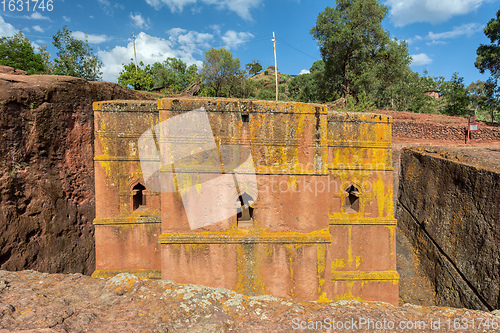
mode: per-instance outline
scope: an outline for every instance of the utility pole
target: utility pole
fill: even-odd
[[[134,55],[135,63],[136,75],[138,71],[137,64],[136,52],[135,43],[135,35],[133,31],[133,41]]]
[[[276,90],[276,101],[278,101],[278,79],[277,64],[276,51],[275,38],[275,34],[273,31],[273,37],[272,41],[273,41],[274,50],[275,68],[275,72]]]

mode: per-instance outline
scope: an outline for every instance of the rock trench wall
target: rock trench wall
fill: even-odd
[[[97,100],[146,98],[134,92],[109,83],[87,81],[67,76],[25,75],[21,72],[15,72],[8,67],[0,67],[0,269],[13,270],[32,269],[48,273],[65,272],[91,274],[95,268],[94,233],[92,222],[95,217],[93,156],[93,119],[92,102]]]
[[[405,148],[401,155],[401,168],[397,209],[398,227],[409,240],[416,252],[423,270],[435,287],[435,300],[438,305],[486,310],[499,309],[500,261],[500,170],[467,157],[457,151],[434,148]]]

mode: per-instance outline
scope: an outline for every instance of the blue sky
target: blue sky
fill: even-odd
[[[26,6],[9,11],[7,0],[6,8],[0,2],[0,36],[10,36],[20,29],[36,44],[45,45],[54,58],[57,51],[52,44],[52,36],[66,24],[76,38],[83,38],[87,32],[89,44],[103,63],[103,81],[116,82],[123,63],[128,63],[133,56],[132,32],[136,37],[137,59],[147,64],[162,61],[169,57],[177,57],[189,64],[200,64],[207,49],[225,47],[241,60],[242,67],[254,59],[260,61],[264,68],[274,64],[272,33],[276,32],[276,43],[279,72],[297,75],[309,69],[314,61],[321,58],[316,42],[309,33],[319,13],[326,7],[335,5],[335,1],[311,0],[137,0],[133,1],[91,0],[84,1],[54,0],[52,11],[31,8],[28,13]],[[486,23],[495,16],[500,7],[499,0],[382,0],[390,11],[383,24],[392,37],[408,41],[410,54],[413,58],[412,69],[421,73],[427,68],[430,75],[444,76],[448,81],[455,71],[464,77],[465,83],[487,79],[487,74],[481,75],[474,65],[477,47],[482,43],[489,43],[483,32]]]

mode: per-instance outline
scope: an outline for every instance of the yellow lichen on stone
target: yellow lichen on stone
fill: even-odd
[[[316,249],[317,253],[317,263],[318,291],[318,295],[320,295],[320,300],[322,296],[324,301],[325,298],[326,300],[326,295],[323,290],[325,282],[325,278],[326,258],[326,246],[322,244],[318,244]]]

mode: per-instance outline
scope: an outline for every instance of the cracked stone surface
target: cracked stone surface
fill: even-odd
[[[282,299],[270,296],[249,297],[226,289],[177,284],[170,281],[140,279],[131,274],[121,274],[109,279],[97,279],[79,274],[50,274],[33,271],[9,272],[0,270],[0,333],[9,332],[206,332],[276,332],[309,331],[313,328],[318,328],[317,332],[341,332],[346,331],[369,332],[377,331],[382,332],[401,331],[397,325],[411,323],[420,327],[404,330],[411,332],[452,332],[454,325],[463,325],[459,332],[492,332],[494,325],[500,325],[500,317],[498,313],[439,307],[424,307],[407,304],[397,307],[384,303],[363,303],[356,301],[341,301],[333,303],[320,303]],[[335,319],[335,325],[356,323],[356,330],[329,329]],[[390,329],[391,322],[395,325],[395,330]],[[477,328],[479,322],[483,322],[483,327]],[[465,322],[470,326],[464,329]],[[476,328],[471,327],[474,320]],[[441,327],[437,329],[437,322]]]

